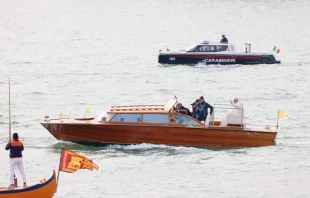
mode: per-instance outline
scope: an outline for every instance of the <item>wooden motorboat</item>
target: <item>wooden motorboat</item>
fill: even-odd
[[[83,144],[91,145],[106,144],[136,144],[145,143],[160,144],[182,146],[189,146],[234,147],[245,147],[268,146],[274,144],[277,133],[280,129],[276,127],[248,125],[244,123],[243,114],[239,122],[228,123],[225,127],[220,126],[220,121],[211,120],[207,125],[187,115],[179,114],[176,110],[177,99],[173,98],[165,105],[143,105],[121,106],[113,106],[96,118],[60,119],[50,119],[47,115],[41,125],[44,127],[58,140],[71,141]]]
[[[56,173],[54,169],[52,177],[48,180],[47,181],[43,179],[40,184],[32,185],[34,186],[29,186],[25,188],[21,187],[15,187],[15,188],[11,190],[6,187],[0,187],[0,198],[40,198],[38,197],[45,198],[52,198],[54,195],[56,188]]]

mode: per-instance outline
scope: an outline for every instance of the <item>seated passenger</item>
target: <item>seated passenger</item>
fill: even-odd
[[[224,116],[221,122],[221,126],[227,126],[228,122],[228,117],[229,115],[233,115],[239,120],[241,120],[243,104],[241,102],[240,103],[238,98],[234,98],[234,100],[229,102],[231,103],[231,104],[234,108],[229,110]],[[242,124],[241,122],[240,124]]]
[[[177,112],[179,112],[181,114],[187,115],[191,116],[191,114],[188,108],[186,108],[180,103],[178,103],[177,106]]]

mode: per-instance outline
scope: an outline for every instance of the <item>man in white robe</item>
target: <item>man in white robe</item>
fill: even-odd
[[[243,105],[239,100],[238,98],[234,98],[234,100],[229,102],[231,103],[231,104],[234,108],[229,110],[224,116],[221,122],[221,126],[227,126],[228,123],[227,122],[229,114],[231,114],[236,115],[241,117],[242,115],[242,111]]]

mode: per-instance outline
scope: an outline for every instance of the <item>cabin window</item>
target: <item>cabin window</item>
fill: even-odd
[[[228,46],[226,45],[199,45],[195,47],[191,50],[189,51],[192,52],[216,52],[227,51]]]
[[[209,52],[209,46],[202,46],[201,49],[201,51],[205,52]]]
[[[141,122],[142,118],[141,114],[116,114],[114,118],[110,121],[113,122]]]
[[[222,51],[226,51],[228,47],[229,46],[216,46],[216,51],[218,52]]]
[[[214,52],[215,50],[215,46],[209,46],[209,52]]]
[[[142,115],[144,116],[144,122],[154,123],[169,124],[169,122],[168,115],[166,114],[146,114]]]
[[[176,121],[177,124],[192,125],[200,125],[198,122],[187,117],[183,116],[176,115],[175,117]]]
[[[197,46],[190,51],[193,52],[200,52],[204,49],[201,48],[204,46],[199,45]]]

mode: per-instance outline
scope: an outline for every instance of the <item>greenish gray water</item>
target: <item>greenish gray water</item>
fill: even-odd
[[[61,173],[56,198],[85,197],[309,197],[310,151],[309,119],[310,71],[309,22],[307,18],[310,8],[308,1],[166,1],[51,1],[11,1],[0,2],[0,144],[4,147],[8,140],[8,78],[11,77],[12,126],[13,132],[18,132],[25,145],[24,158],[28,184],[34,184],[44,177],[48,179],[54,169],[58,169],[61,146],[89,157],[101,167],[93,172],[82,170],[73,174]],[[94,117],[110,105],[129,104],[164,104],[175,94],[186,107],[202,94],[209,103],[227,103],[232,97],[239,97],[245,108],[247,123],[276,125],[277,110],[282,109],[288,114],[289,120],[279,120],[281,130],[277,137],[277,145],[259,148],[217,149],[177,147],[147,144],[101,148],[88,147],[56,140],[39,123],[45,116],[58,117],[60,112],[71,117],[84,115],[85,108],[90,108]],[[222,34],[226,34],[229,40],[240,49],[243,42],[252,43],[252,52],[270,52],[275,45],[282,51],[276,58],[282,61],[281,65],[220,66],[162,66],[157,63],[158,50],[166,48],[178,51],[203,40],[218,41]],[[0,153],[2,161],[0,165],[0,187],[9,184],[9,163],[8,152],[3,149]]]

